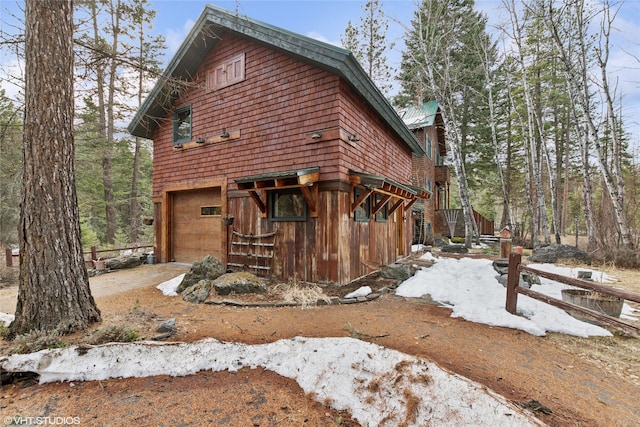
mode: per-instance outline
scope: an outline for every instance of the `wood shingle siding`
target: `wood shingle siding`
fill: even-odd
[[[378,194],[398,209],[384,221],[355,221],[352,209],[355,187],[363,189],[369,184],[353,181],[353,170],[369,176],[379,176],[400,186],[411,184],[413,155],[422,155],[417,141],[347,51],[248,19],[238,17],[208,5],[192,32],[169,65],[167,74],[180,78],[192,77],[173,98],[161,98],[167,92],[165,80],[160,81],[129,128],[135,135],[152,137],[154,142],[154,167],[153,192],[155,207],[156,257],[162,262],[172,261],[186,247],[200,256],[213,242],[220,251],[220,260],[235,269],[243,264],[239,250],[229,248],[234,245],[233,236],[274,235],[273,252],[269,268],[259,269],[281,278],[343,284],[392,262],[410,251],[412,224],[404,207],[412,204],[418,193],[411,191],[387,194],[385,188],[370,188],[372,199]],[[220,230],[217,234],[207,230],[183,230],[198,223],[179,224],[187,195],[195,189],[205,196],[214,187],[220,187]],[[172,142],[172,119],[174,109],[190,104],[192,115],[192,140],[176,147]],[[306,214],[271,218],[270,204],[276,195],[279,200],[303,200],[293,192],[304,195]],[[207,76],[223,69],[225,64],[234,67],[230,84],[212,85]],[[204,233],[199,248],[191,248],[180,241],[199,232]],[[204,28],[217,34],[205,48],[198,35],[205,37]],[[297,180],[286,171],[300,171],[306,179]],[[149,120],[148,114],[161,114],[163,119]],[[181,71],[181,66],[189,66],[189,72]]]

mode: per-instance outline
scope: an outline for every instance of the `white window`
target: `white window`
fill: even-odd
[[[227,60],[222,61],[216,64],[208,73],[207,86],[209,90],[217,90],[240,82],[245,79],[245,54],[242,53]]]

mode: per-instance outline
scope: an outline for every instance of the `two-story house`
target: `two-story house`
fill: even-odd
[[[349,51],[212,6],[207,6],[129,126],[131,134],[153,140],[153,183],[155,255],[160,262],[176,261],[194,262],[210,253],[231,268],[248,268],[282,278],[343,284],[393,262],[410,251],[413,234],[412,205],[430,196],[425,187],[412,186],[412,166],[415,158],[426,156],[423,147],[363,70]]]

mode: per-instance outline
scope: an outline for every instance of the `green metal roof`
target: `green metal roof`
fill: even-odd
[[[212,5],[206,5],[194,26],[141,107],[127,128],[132,135],[151,139],[154,131],[165,116],[177,96],[174,79],[189,81],[206,56],[224,34],[230,33],[247,38],[327,71],[342,78],[375,110],[413,152],[423,156],[424,150],[390,104],[371,80],[351,53],[347,50],[246,17],[238,15]]]
[[[415,129],[428,127],[433,125],[438,112],[439,107],[437,101],[429,101],[417,106],[413,105],[397,109],[397,112],[409,129]]]

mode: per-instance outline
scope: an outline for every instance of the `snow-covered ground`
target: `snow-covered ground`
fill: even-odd
[[[261,345],[226,343],[211,339],[193,343],[164,343],[146,342],[97,346],[80,355],[74,347],[0,358],[2,368],[11,371],[27,371],[40,373],[40,382],[97,380],[115,377],[167,375],[182,376],[205,370],[237,370],[243,367],[262,367],[297,381],[306,392],[337,409],[346,410],[364,426],[376,426],[384,419],[387,424],[458,426],[514,426],[541,425],[535,418],[515,408],[503,398],[479,384],[444,370],[427,360],[352,338],[311,338],[298,337]],[[398,287],[395,294],[407,297],[430,295],[432,299],[452,309],[452,316],[490,325],[521,329],[536,336],[552,331],[582,336],[611,335],[604,329],[575,319],[561,310],[525,296],[519,295],[517,316],[504,311],[506,289],[497,282],[491,261],[467,258],[458,259],[440,258],[429,268],[422,269]],[[559,298],[564,285],[541,278],[542,285],[534,285],[535,290]],[[578,270],[542,263],[532,267],[575,277]],[[182,277],[178,277],[157,286],[165,295],[172,296]],[[602,273],[593,271],[594,280],[605,282],[611,279]],[[633,310],[626,304],[623,311],[625,317],[634,316]],[[428,252],[423,258],[434,258]],[[416,410],[412,403],[419,401]]]
[[[535,418],[518,410],[509,402],[479,384],[443,370],[431,362],[374,344],[351,338],[307,338],[297,337],[262,345],[251,345],[221,342],[209,339],[194,343],[180,343],[172,344],[148,342],[94,346],[81,356],[74,347],[42,351],[0,359],[4,370],[38,372],[41,382],[100,380],[115,377],[139,377],[162,375],[185,376],[202,370],[235,371],[244,367],[262,367],[297,381],[301,388],[321,402],[327,402],[334,408],[347,411],[364,426],[390,425],[429,426],[530,426],[541,425]]]
[[[452,309],[452,317],[460,317],[474,322],[523,330],[531,334],[541,336],[548,332],[557,332],[584,337],[591,336],[611,336],[610,332],[600,327],[576,319],[560,309],[523,295],[518,296],[517,315],[512,315],[505,310],[506,290],[496,279],[497,274],[493,268],[491,260],[466,258],[457,259],[449,258],[438,258],[432,267],[420,270],[412,277],[400,285],[396,291],[396,295],[408,297],[417,297],[428,295],[434,300]],[[573,287],[546,279],[541,278],[541,285],[534,285],[531,289],[561,300],[561,289],[569,289]],[[550,264],[531,264],[529,267],[576,278],[579,270]],[[592,271],[592,280],[603,283],[609,282],[614,279],[599,271],[591,270],[580,267],[580,271]],[[633,319],[638,315],[628,304],[624,304],[622,318]],[[422,258],[435,259],[428,251]]]

